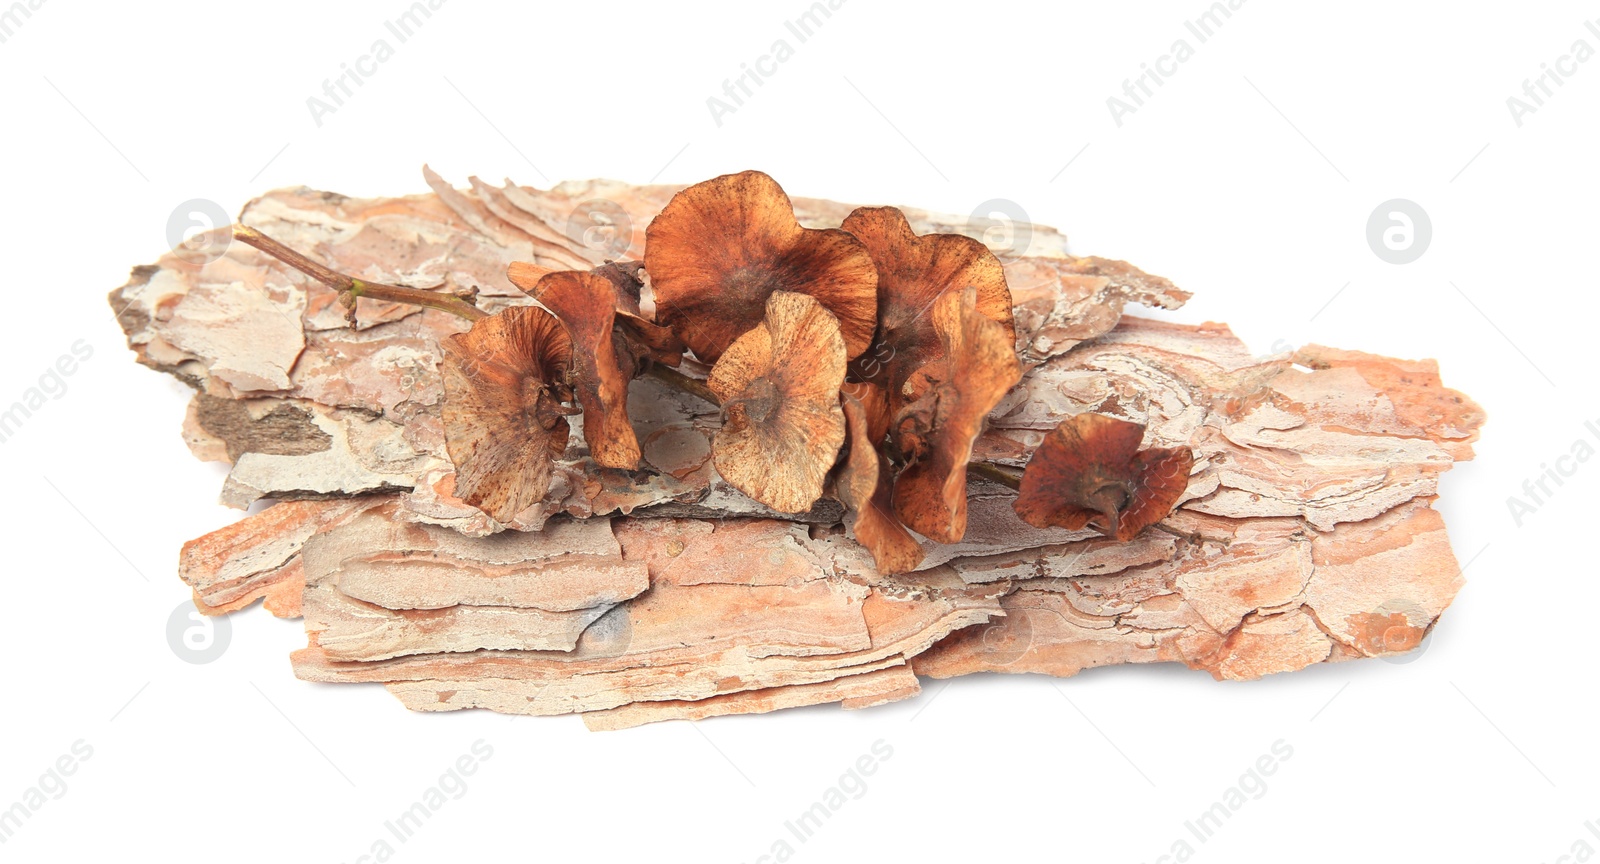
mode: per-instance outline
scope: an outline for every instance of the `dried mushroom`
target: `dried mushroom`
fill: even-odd
[[[1193,453],[1188,447],[1139,449],[1146,428],[1140,424],[1101,414],[1083,413],[1064,421],[1047,435],[1028,462],[1014,506],[1022,520],[1036,527],[1060,527],[1074,530],[1089,526],[1124,543],[1168,515],[1186,489],[1193,464]]]
[[[640,307],[641,292],[643,285],[640,275],[644,266],[638,262],[609,262],[588,272],[603,279],[613,287],[614,324],[626,339],[616,353],[619,365],[626,366],[629,355],[638,360],[648,359],[653,362],[675,367],[679,365],[686,347],[670,330],[644,317]],[[511,262],[507,274],[513,284],[531,296],[538,297],[540,280],[556,271],[526,262]]]
[[[574,411],[564,405],[572,396],[564,383],[573,345],[559,321],[543,308],[514,307],[476,322],[469,331],[442,339],[441,371],[445,397],[441,412],[448,454],[456,468],[455,496],[505,523],[546,496],[551,479],[551,461],[565,450],[569,431],[566,416]]]
[[[822,494],[824,481],[845,439],[845,422],[838,398],[846,367],[845,345],[835,318],[814,297],[778,290],[765,299],[766,314],[759,325],[739,337],[722,355],[705,382],[724,408],[725,422],[713,441],[713,460],[718,473],[737,489],[778,512],[806,512]]]
[[[940,356],[943,346],[928,314],[939,297],[971,286],[976,292],[975,309],[1001,326],[1008,340],[1015,341],[1012,301],[1001,262],[985,245],[967,236],[952,234],[916,235],[901,210],[893,207],[861,207],[850,213],[841,226],[864,244],[878,271],[878,322],[871,349],[853,362],[852,371],[863,380],[878,382],[886,388],[893,411],[904,405],[900,389],[912,372]]]
[[[982,432],[985,417],[1022,375],[1007,329],[976,310],[977,291],[971,286],[958,292],[948,292],[936,299],[931,312],[932,326],[942,342],[943,356],[914,372],[903,394],[911,402],[893,417],[894,443],[909,464],[894,482],[894,512],[911,529],[941,543],[959,542],[966,532],[966,469],[975,439]]]
[[[870,409],[859,398],[843,391],[841,398],[848,433],[849,449],[837,472],[834,482],[835,493],[853,514],[851,529],[856,540],[872,554],[877,571],[886,574],[898,574],[913,571],[925,557],[922,547],[894,514],[892,501],[891,466],[875,442],[881,441],[881,433],[875,437]]]
[[[735,340],[762,321],[768,297],[778,291],[808,294],[836,318],[848,360],[867,349],[877,322],[877,271],[869,254],[857,239],[841,229],[811,229],[800,227],[788,196],[770,176],[753,170],[705,181],[680,191],[651,222],[646,233],[645,267],[652,283],[659,321],[672,328],[702,362],[715,363]]]
[[[634,470],[639,467],[640,449],[627,413],[628,382],[635,376],[636,358],[625,349],[618,352],[614,330],[616,289],[612,282],[593,272],[559,271],[542,276],[533,289],[534,297],[560,319],[573,343],[571,382],[583,413],[583,433],[595,462],[604,467]]]

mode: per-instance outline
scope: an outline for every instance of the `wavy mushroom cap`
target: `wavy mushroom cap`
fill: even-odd
[[[1036,527],[1059,527],[1075,530],[1090,524],[1106,535],[1125,542],[1168,515],[1187,488],[1194,453],[1187,447],[1139,449],[1145,430],[1144,425],[1100,414],[1084,413],[1062,422],[1046,436],[1028,462],[1013,509],[1025,522]]]
[[[713,460],[719,475],[748,496],[780,513],[806,512],[822,495],[824,482],[845,439],[845,422],[838,398],[846,367],[845,344],[836,320],[818,301],[807,295],[778,291],[765,300],[766,314],[759,324],[734,341],[711,371],[706,383],[722,404],[726,419],[713,442]]]
[[[872,409],[849,392],[840,392],[841,403],[846,421],[849,451],[839,468],[834,480],[835,493],[854,515],[851,527],[855,539],[872,554],[876,568],[884,575],[911,572],[923,561],[924,553],[922,546],[893,513],[891,467],[877,445],[883,435],[874,435]]]
[[[976,290],[975,310],[1001,326],[1008,340],[1015,341],[1012,299],[1001,262],[984,244],[969,237],[955,234],[916,235],[902,211],[893,207],[861,207],[850,213],[841,227],[862,242],[875,263],[878,274],[878,324],[871,348],[853,363],[853,371],[863,379],[881,383],[889,393],[893,410],[903,407],[901,388],[911,373],[942,355],[942,344],[928,313],[942,295],[970,287]]]
[[[508,264],[507,274],[508,280],[516,287],[531,296],[535,294],[539,280],[558,270],[523,261],[515,261]]]
[[[647,357],[653,362],[678,367],[687,348],[670,329],[661,326],[643,316],[640,306],[643,283],[639,275],[643,268],[640,262],[609,262],[587,272],[603,278],[615,288],[614,300],[615,324],[624,335],[625,349],[614,351],[619,366],[627,368],[630,356],[635,363]],[[531,296],[538,297],[540,280],[557,271],[527,262],[512,262],[508,268],[508,281]]]
[[[456,469],[455,495],[503,523],[544,498],[550,486],[552,461],[565,450],[569,429],[562,403],[565,394],[564,377],[572,356],[571,343],[559,320],[543,309],[524,305],[476,321],[469,331],[450,336],[440,342],[444,400],[441,413],[447,450]]]
[[[893,496],[895,512],[906,526],[936,541],[951,544],[962,540],[966,525],[966,465],[970,460],[973,443],[982,431],[986,415],[1020,379],[1021,372],[1010,337],[1003,326],[977,311],[975,288],[940,295],[931,309],[932,324],[941,341],[944,356],[911,375],[912,382],[920,381],[912,401],[895,416],[893,431],[895,444],[910,462],[895,481]]]
[[[641,452],[627,410],[628,386],[637,367],[636,357],[623,351],[619,359],[614,330],[617,289],[612,281],[594,272],[560,271],[542,276],[534,287],[533,296],[559,319],[573,343],[571,383],[583,411],[583,433],[595,462],[604,467],[637,470]]]
[[[864,352],[877,326],[877,270],[865,248],[853,236],[839,229],[807,229],[798,224],[788,197],[773,179],[762,172],[748,171],[714,178],[679,191],[646,230],[645,268],[649,275],[661,324],[669,325],[703,362],[715,363],[735,340],[762,321],[769,296],[779,291],[810,295],[837,319],[848,359]]]

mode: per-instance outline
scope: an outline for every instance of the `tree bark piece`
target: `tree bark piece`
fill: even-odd
[[[391,507],[355,518],[310,539],[303,550],[306,626],[330,657],[342,660],[379,660],[403,655],[500,649],[571,651],[586,628],[618,604],[637,596],[649,586],[646,565],[624,560],[608,519],[553,523],[540,533],[509,532],[488,537],[469,537],[438,527],[396,521]]]
[[[451,315],[362,300],[352,329],[329,288],[240,245],[200,265],[170,255],[139,269],[109,298],[139,362],[176,376],[197,390],[182,432],[198,458],[231,463],[223,500],[241,508],[265,497],[278,503],[184,546],[179,571],[203,613],[225,614],[262,599],[273,614],[306,617],[307,647],[293,654],[294,674],[309,681],[383,683],[408,708],[430,712],[475,708],[534,715],[582,713],[596,730],[833,702],[856,708],[917,695],[917,676],[947,677],[989,671],[1065,675],[1111,663],[1176,662],[1230,680],[1416,649],[1464,583],[1435,502],[1441,472],[1470,457],[1484,414],[1467,396],[1445,387],[1434,364],[1316,346],[1257,358],[1222,324],[1191,326],[1122,317],[1127,303],[1175,309],[1190,295],[1123,262],[1068,256],[1061,234],[1041,226],[1008,226],[1010,244],[988,222],[906,210],[914,232],[954,231],[993,242],[1010,284],[1023,378],[990,414],[973,456],[1017,469],[1060,421],[1087,410],[1146,424],[1145,446],[1190,446],[1197,458],[1178,510],[1125,545],[1086,531],[1030,528],[1013,512],[1013,491],[990,480],[969,481],[966,535],[956,544],[925,543],[917,571],[885,578],[843,528],[843,507],[825,498],[805,514],[775,514],[728,486],[710,460],[720,411],[649,376],[629,384],[628,403],[643,464],[637,473],[597,467],[584,447],[579,417],[545,499],[501,523],[457,499],[440,421],[439,342],[467,325]],[[430,291],[475,292],[486,312],[533,302],[505,277],[511,260],[559,270],[640,257],[645,227],[678,188],[590,181],[543,190],[478,181],[461,190],[428,171],[432,194],[361,200],[304,189],[277,190],[250,203],[239,220],[353,277]],[[853,205],[796,197],[796,214],[805,227],[836,227]]]
[[[366,498],[349,500],[284,502],[184,544],[180,554],[178,576],[194,590],[199,610],[211,615],[240,609],[269,594],[281,583],[305,584],[299,557],[305,543],[318,531],[326,531],[382,503],[380,498]]]

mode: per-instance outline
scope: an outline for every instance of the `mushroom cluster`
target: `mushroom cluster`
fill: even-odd
[[[969,462],[987,416],[1021,379],[1010,293],[1000,260],[980,242],[958,234],[917,235],[900,209],[859,207],[836,230],[803,227],[783,189],[765,173],[746,170],[682,189],[648,225],[643,262],[610,262],[591,271],[553,271],[520,262],[507,275],[539,305],[515,307],[475,321],[470,331],[448,339],[444,352],[445,432],[459,497],[503,523],[546,496],[553,460],[567,440],[567,415],[582,413],[582,435],[594,462],[608,469],[649,472],[628,417],[628,381],[651,371],[720,406],[724,420],[711,446],[715,469],[726,482],[775,512],[803,514],[828,495],[846,505],[851,530],[885,574],[910,571],[924,558],[921,539],[956,544],[965,535]],[[1018,488],[1017,514],[1035,527],[1092,528],[1124,542],[1167,515],[1185,490],[1193,458],[1188,449],[1142,449],[1143,425],[1087,413],[1066,422],[1047,436],[1020,478],[992,465],[982,475]],[[687,355],[710,368],[703,378],[675,370]]]

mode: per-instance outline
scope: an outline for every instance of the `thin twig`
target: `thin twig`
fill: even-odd
[[[1021,478],[996,464],[983,462],[970,462],[967,467],[967,471],[971,475],[992,481],[1008,487],[1014,490],[1020,490]]]
[[[474,321],[489,315],[461,297],[382,283],[371,282],[354,278],[334,271],[252,228],[235,224],[232,229],[233,237],[312,277],[348,297],[347,303],[353,303],[356,298],[365,297],[381,301],[402,303],[441,310]]]
[[[647,374],[681,391],[697,397],[714,405],[720,406],[720,401],[703,380],[691,377],[669,367],[658,364],[653,364],[648,369]]]

